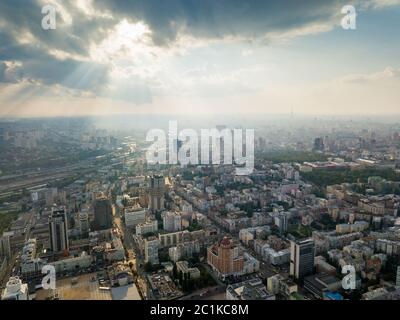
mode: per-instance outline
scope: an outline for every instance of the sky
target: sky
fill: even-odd
[[[116,0],[1,0],[0,5],[0,117],[27,117],[126,114],[260,114],[279,114],[283,113],[337,115],[400,114],[400,0],[275,0],[134,0],[130,1]],[[340,11],[344,5],[353,5],[357,12],[356,30],[344,30],[340,24],[344,16]],[[49,4],[56,8],[56,30],[42,29],[42,7]]]

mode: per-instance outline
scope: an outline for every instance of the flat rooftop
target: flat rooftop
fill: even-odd
[[[74,277],[64,278],[56,281],[56,290],[58,293],[60,300],[112,300],[111,290],[103,290],[101,289],[96,277],[97,273],[90,273]],[[42,289],[36,292],[36,300],[45,300],[53,295],[52,290],[42,290]],[[91,281],[94,277],[95,281]],[[76,283],[72,280],[77,280]]]
[[[137,288],[135,284],[133,282],[132,284],[120,287],[113,287],[111,290],[112,299],[115,300],[141,300],[141,298]]]

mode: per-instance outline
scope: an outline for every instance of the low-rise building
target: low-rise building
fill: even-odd
[[[154,233],[158,231],[158,224],[157,220],[151,220],[140,224],[136,225],[136,235],[143,235],[149,233]]]
[[[318,299],[324,299],[324,292],[328,291],[333,292],[338,291],[342,286],[341,280],[331,275],[324,274],[315,275],[309,276],[304,278],[304,288],[311,293]]]
[[[176,263],[177,271],[180,272],[182,272],[183,275],[187,274],[190,280],[191,279],[195,279],[200,277],[200,271],[198,268],[194,267],[189,267],[189,265],[187,261],[179,261],[177,262]]]
[[[11,277],[8,281],[1,297],[2,300],[29,300],[29,298],[28,285],[22,282],[22,280],[17,277]]]
[[[226,290],[226,299],[229,300],[275,300],[275,295],[269,292],[266,288],[261,279],[257,278],[228,286]]]

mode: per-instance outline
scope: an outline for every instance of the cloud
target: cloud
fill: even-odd
[[[224,41],[268,44],[272,41],[289,40],[295,38],[329,31],[340,24],[342,5],[353,4],[369,10],[399,4],[400,0],[334,0],[330,1],[312,0],[305,1],[291,0],[171,0],[79,0],[73,1],[51,0],[1,0],[0,5],[0,83],[31,83],[34,89],[28,94],[43,94],[43,90],[38,90],[39,85],[46,91],[53,86],[58,89],[53,92],[60,92],[63,87],[66,94],[82,93],[94,96],[105,97],[143,104],[152,102],[156,93],[173,89],[176,95],[187,92],[196,92],[200,95],[250,91],[255,86],[250,75],[239,68],[228,73],[222,69],[210,74],[200,74],[175,81],[181,72],[168,65],[170,55],[179,55],[182,47],[192,49],[200,43],[206,45],[213,41]],[[55,5],[57,13],[57,30],[42,30],[41,25],[42,16],[41,9],[44,4]],[[255,60],[256,52],[241,47],[242,56]],[[144,36],[139,39],[132,39],[132,32],[143,27]],[[363,81],[363,75],[358,75],[352,81]]]
[[[310,28],[314,24],[319,24],[339,15],[341,7],[350,1],[329,1],[311,0],[302,2],[291,0],[278,1],[244,0],[205,0],[201,1],[195,0],[180,0],[160,1],[156,0],[132,1],[117,0],[113,1],[103,0],[95,0],[95,5],[117,16],[143,21],[148,24],[153,32],[154,42],[160,45],[168,45],[177,38],[180,33],[187,34],[197,38],[243,37],[249,39],[263,38],[266,34],[279,32],[286,33],[299,28]]]
[[[0,62],[0,82],[5,82],[5,76],[7,68],[6,64],[4,62]]]
[[[397,69],[392,67],[388,67],[381,71],[377,72],[368,74],[353,74],[345,76],[340,79],[340,81],[345,83],[362,84],[378,82],[395,80],[396,81],[400,80],[400,69]]]

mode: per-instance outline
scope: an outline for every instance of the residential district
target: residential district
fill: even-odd
[[[301,129],[303,134],[279,135],[278,131],[263,135],[263,131],[256,136],[255,168],[250,175],[236,176],[235,165],[151,165],[146,162],[146,145],[140,138],[98,129],[79,123],[44,125],[26,123],[9,125],[1,125],[2,173],[0,178],[1,206],[0,268],[1,300],[170,300],[174,299],[221,300],[349,300],[400,299],[400,220],[398,213],[400,198],[400,134],[387,127],[360,129],[355,125],[319,135],[319,129]],[[49,287],[45,279],[50,269],[55,271],[55,285]],[[279,150],[269,141],[284,140]],[[354,277],[346,280],[350,273],[342,271],[355,270]],[[44,164],[43,153],[49,156]]]

